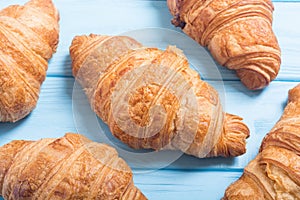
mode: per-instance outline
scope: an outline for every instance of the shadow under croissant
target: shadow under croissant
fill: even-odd
[[[170,13],[167,6],[167,2],[165,1],[160,1],[159,3],[156,1],[150,1],[149,3],[152,7],[156,9],[157,12],[156,12],[158,20],[156,21],[159,23],[160,27],[162,27],[166,28],[171,29],[182,32],[181,29],[175,27],[171,24],[171,20],[173,17]],[[163,13],[162,11],[163,9]]]
[[[18,121],[13,123],[7,122],[0,122],[1,126],[1,130],[3,130],[0,133],[1,138],[3,135],[5,138],[6,133],[8,136],[12,130],[13,131],[16,128],[20,126],[22,125],[20,124],[24,124],[27,120],[29,120],[30,117],[32,112],[35,112],[34,111],[33,109],[33,111],[27,115],[27,116],[22,119]]]
[[[181,168],[190,169],[199,169],[216,168],[221,165],[224,166],[229,166],[233,164],[236,158],[234,157],[225,158],[223,157],[216,157],[204,158],[200,159],[194,156],[185,154],[177,150],[182,155],[177,159],[173,162],[169,164],[166,168],[178,168],[183,169]],[[158,154],[162,153],[159,151],[155,152],[154,150],[148,149],[133,149],[129,147],[121,141],[111,134],[111,133],[108,126],[98,117],[97,117],[99,124],[104,131],[105,135],[112,143],[111,145],[112,145],[118,149],[123,149],[123,150],[137,153],[141,153],[154,152]],[[150,160],[156,162],[162,162],[159,160]],[[167,150],[162,150],[165,151]]]
[[[73,93],[72,93],[75,80],[75,79],[71,74],[73,73],[69,70],[72,68],[71,65],[71,59],[69,54],[65,56],[63,62],[64,70],[63,72],[66,79],[72,79],[72,82],[71,83],[67,82],[65,83],[69,86],[68,87],[64,87],[65,89],[66,94],[71,98]]]
[[[200,159],[196,157],[191,155],[185,154],[177,150],[178,152],[182,154],[178,159],[174,160],[174,162],[168,164],[170,165],[166,166],[166,168],[179,169],[187,169],[191,170],[195,169],[199,170],[214,169],[219,169],[219,166],[222,166],[224,168],[232,166],[236,159],[239,159],[236,157],[214,157],[202,158]],[[121,141],[112,135],[110,131],[108,126],[98,117],[97,118],[101,127],[105,130],[105,134],[110,140],[113,144],[115,146],[122,149],[138,153],[150,152],[154,152],[154,150],[137,149],[133,149],[129,147]],[[155,153],[159,154],[161,152],[159,151]]]
[[[240,80],[230,80],[228,81],[224,81],[224,85],[230,85],[231,89],[236,91],[236,93],[240,93],[246,95],[246,96],[256,98],[263,94],[264,90],[250,90],[245,86],[242,84]]]

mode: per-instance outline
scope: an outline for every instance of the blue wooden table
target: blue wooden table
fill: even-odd
[[[282,50],[282,64],[280,72],[276,80],[271,83],[269,87],[261,91],[249,91],[242,85],[233,72],[221,67],[217,68],[223,76],[204,75],[203,78],[220,91],[223,96],[223,101],[226,111],[242,116],[251,130],[251,136],[248,140],[246,154],[237,158],[226,159],[222,158],[200,159],[184,155],[171,163],[164,163],[156,160],[140,167],[132,165],[135,183],[149,199],[220,199],[228,185],[234,181],[242,174],[243,168],[257,153],[262,139],[280,117],[286,102],[288,90],[300,82],[300,27],[300,2],[292,1],[274,1],[275,10],[273,26]],[[37,107],[28,117],[14,124],[6,123],[0,123],[0,146],[14,139],[23,139],[34,140],[47,137],[61,137],[67,132],[76,132],[81,131],[91,139],[98,138],[94,133],[88,133],[90,121],[84,119],[88,117],[95,118],[89,109],[87,100],[80,94],[74,96],[74,91],[77,92],[71,72],[71,62],[69,56],[69,48],[72,38],[76,35],[93,33],[115,35],[130,31],[142,30],[146,28],[150,30],[157,30],[157,28],[164,28],[181,31],[173,27],[170,22],[171,18],[166,5],[166,1],[152,0],[53,0],[60,11],[61,20],[60,25],[61,29],[59,46],[57,52],[50,61],[46,80],[43,85]],[[25,3],[25,0],[1,0],[0,8],[13,4]],[[208,55],[203,59],[208,61],[212,58]]]

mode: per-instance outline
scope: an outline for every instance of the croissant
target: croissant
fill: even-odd
[[[144,200],[147,198],[133,185],[132,173],[128,165],[118,155],[115,149],[107,145],[93,142],[79,134],[67,133],[65,136],[57,139],[43,139],[36,141],[29,141],[17,140],[0,147],[0,194],[6,199],[16,200],[19,199],[34,199],[38,200],[55,199],[103,199],[108,200],[112,199],[133,200]]]
[[[272,27],[272,13],[274,9],[271,0],[233,0],[229,1],[219,0],[204,1],[194,0],[168,0],[168,6],[171,13],[174,17],[172,21],[173,24],[182,28],[184,32],[203,46],[207,47],[217,62],[222,65],[232,70],[235,70],[237,75],[245,86],[250,89],[260,89],[265,87],[277,76],[281,62],[281,52],[276,37],[273,32]]]
[[[47,61],[56,50],[58,44],[59,30],[59,15],[51,0],[31,0],[23,6],[17,5],[10,6],[0,11],[0,36],[1,40],[0,45],[0,122],[15,122],[27,116],[36,106],[39,95],[41,85],[45,79],[47,67]]]
[[[208,84],[200,79],[199,74],[190,68],[187,60],[182,51],[173,46],[168,47],[165,51],[155,48],[146,48],[132,38],[124,36],[105,36],[92,34],[88,36],[76,36],[73,40],[70,49],[73,73],[76,79],[82,86],[89,100],[93,110],[109,127],[113,135],[134,149],[175,150],[180,150],[186,153],[200,158],[218,156],[238,156],[245,152],[245,141],[249,134],[249,130],[240,117],[223,112],[217,92]]]
[[[234,183],[226,189],[224,200],[229,200],[244,199],[251,200],[264,199],[271,200],[288,199],[293,200],[300,199],[300,133],[300,84],[289,91],[289,101],[280,120],[276,124],[273,128],[265,137],[261,145],[259,154],[245,167],[243,175]]]

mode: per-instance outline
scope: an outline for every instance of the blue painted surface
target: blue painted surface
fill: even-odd
[[[228,185],[240,176],[244,167],[257,153],[261,140],[279,118],[285,104],[288,90],[300,81],[299,57],[300,53],[300,2],[294,1],[274,1],[275,10],[273,26],[282,50],[282,63],[281,70],[276,80],[267,88],[262,91],[249,91],[243,87],[232,71],[219,67],[222,78],[209,73],[203,77],[224,96],[223,101],[226,111],[242,116],[251,130],[251,135],[247,144],[247,153],[241,157],[229,159],[220,158],[206,159],[199,159],[184,155],[174,162],[159,170],[157,166],[165,165],[162,160],[153,160],[154,165],[150,164],[142,168],[136,168],[131,162],[135,176],[134,180],[136,184],[145,194],[150,199],[220,199]],[[171,16],[168,11],[165,1],[137,0],[126,0],[122,1],[112,0],[54,0],[60,12],[61,18],[60,27],[61,27],[59,48],[50,62],[46,80],[42,87],[39,101],[36,109],[26,118],[14,124],[4,123],[0,124],[0,146],[14,139],[28,139],[34,140],[46,137],[59,137],[68,132],[76,132],[80,130],[90,138],[97,140],[97,136],[89,132],[89,122],[82,119],[87,118],[94,119],[94,115],[90,110],[85,96],[76,96],[76,105],[73,98],[74,81],[72,77],[68,49],[74,36],[76,35],[93,33],[114,35],[138,29],[149,28],[166,28],[179,31],[170,24]],[[1,0],[0,9],[10,4],[24,3],[24,0]],[[212,58],[208,56],[200,58],[207,62]],[[193,51],[192,47],[186,51]]]

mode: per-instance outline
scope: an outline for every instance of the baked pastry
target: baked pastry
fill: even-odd
[[[38,200],[53,199],[70,199],[101,199],[110,200],[114,199],[131,200],[146,200],[145,196],[134,186],[132,178],[132,173],[128,165],[118,155],[115,149],[107,145],[93,142],[79,134],[69,133],[63,137],[56,139],[43,139],[36,141],[29,141],[17,140],[0,147],[0,194],[6,199],[14,200],[21,199],[34,199]]]
[[[238,0],[227,1],[221,0],[202,1],[196,0],[168,0],[168,6],[174,18],[171,22],[176,26],[181,27],[184,32],[203,46],[208,47],[212,55],[219,64],[236,71],[237,75],[248,89],[260,89],[265,87],[277,76],[281,62],[281,52],[275,35],[272,29],[272,13],[274,9],[271,0],[248,0],[244,1]]]
[[[224,200],[229,200],[244,199],[251,200],[264,199],[271,200],[288,199],[295,200],[300,199],[300,136],[299,132],[300,128],[300,84],[289,91],[289,101],[280,120],[276,124],[273,128],[265,137],[261,145],[259,155],[245,167],[243,175],[234,183],[228,187],[225,193]]]
[[[48,66],[47,62],[55,51],[58,43],[59,31],[59,15],[51,0],[31,0],[23,6],[17,5],[10,6],[0,11],[0,36],[1,40],[0,45],[0,122],[15,122],[27,116],[36,106],[40,91],[41,85],[45,79]]]
[[[200,79],[199,74],[190,68],[187,60],[182,51],[173,46],[168,47],[165,51],[155,48],[146,48],[132,38],[124,36],[105,36],[92,34],[88,36],[77,36],[73,40],[70,50],[72,60],[73,74],[82,86],[89,100],[93,110],[110,128],[113,135],[134,149],[179,150],[200,158],[218,156],[238,156],[245,152],[246,139],[249,135],[249,130],[240,117],[223,112],[217,92],[208,84]]]

